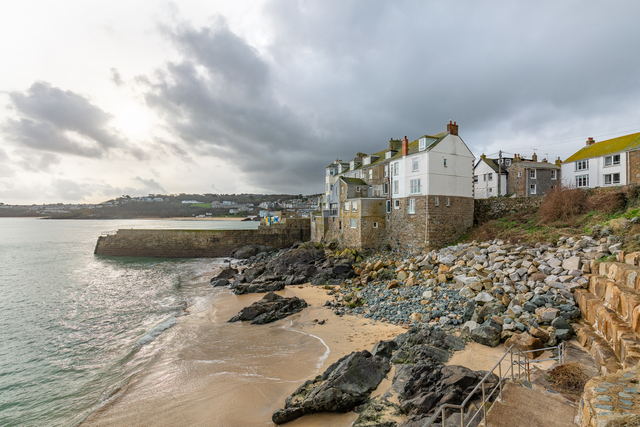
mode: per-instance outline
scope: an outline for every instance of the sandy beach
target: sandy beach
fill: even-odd
[[[187,316],[182,317],[178,323],[152,345],[165,346],[152,366],[135,377],[120,393],[82,422],[83,427],[124,425],[131,426],[174,426],[179,425],[202,426],[274,426],[270,416],[275,410],[284,406],[284,400],[306,380],[312,378],[341,357],[356,350],[371,349],[377,341],[392,338],[406,331],[402,327],[381,323],[374,323],[357,316],[338,316],[322,306],[328,298],[324,289],[307,285],[289,287],[277,294],[289,297],[297,296],[307,301],[309,305],[303,312],[268,325],[254,325],[225,322],[242,308],[262,298],[263,294],[236,296],[226,289],[217,289],[213,302],[207,307],[191,307]],[[322,414],[307,416],[286,425],[290,426],[335,427],[350,426],[357,417],[355,413],[341,414]],[[325,324],[319,325],[319,320],[325,320]],[[390,383],[385,381],[381,388]]]

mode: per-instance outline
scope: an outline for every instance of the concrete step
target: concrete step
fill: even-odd
[[[616,372],[622,368],[620,361],[605,339],[598,335],[593,328],[586,320],[582,319],[578,322],[572,325],[576,333],[576,338],[581,345],[588,350],[596,365],[601,375],[608,375]]]
[[[640,333],[640,292],[630,287],[620,284],[608,278],[595,276],[590,276],[588,291],[604,302],[606,306],[616,312],[619,317],[634,331]]]
[[[578,289],[574,291],[574,297],[584,317],[596,334],[603,338],[615,354],[623,367],[625,368],[637,365],[640,360],[640,337],[618,313],[607,305],[597,294],[606,295],[606,289],[613,288],[611,284],[604,284],[600,282],[596,282],[593,286],[596,292],[595,294],[584,289]]]

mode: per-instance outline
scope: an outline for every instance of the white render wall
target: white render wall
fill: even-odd
[[[425,195],[440,195],[466,197],[473,197],[473,168],[475,158],[463,142],[459,136],[452,135],[448,135],[444,139],[431,150],[427,153],[428,163],[429,180]],[[444,159],[447,158],[447,167],[444,166]]]
[[[498,173],[493,170],[486,162],[480,160],[474,171],[474,175],[478,175],[478,182],[474,184],[474,198],[480,199],[498,196]],[[503,174],[501,177],[501,186],[500,191],[503,196],[507,194],[507,175]],[[492,173],[493,179],[489,182],[488,177],[488,173]],[[484,181],[485,174],[487,177],[487,181]],[[489,191],[490,187],[492,191]]]
[[[614,153],[620,155],[620,165],[604,166],[604,156],[589,159],[588,169],[584,170],[576,171],[576,162],[563,163],[561,167],[562,173],[562,180],[564,185],[577,186],[576,177],[583,175],[589,175],[589,186],[585,188],[604,187],[604,175],[618,173],[620,174],[620,183],[605,185],[608,186],[627,185],[626,169],[627,152]]]

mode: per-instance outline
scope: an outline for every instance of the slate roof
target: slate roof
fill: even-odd
[[[542,169],[553,169],[560,170],[561,168],[553,163],[538,162],[528,161],[522,161],[520,162],[512,163],[512,165],[517,165],[519,164],[529,168]]]
[[[498,159],[494,159],[484,158],[486,159],[481,159],[478,161],[478,165],[481,161],[485,160],[483,161],[493,170],[497,173],[498,173],[499,169],[497,161],[496,160]],[[507,174],[507,172],[506,168],[502,168],[500,173]],[[477,168],[477,163],[476,166]]]
[[[595,143],[589,146],[585,146],[564,161],[565,163],[574,161],[602,156],[631,150],[640,147],[640,133],[636,133],[620,137]]]
[[[364,181],[364,180],[356,178],[350,178],[341,176],[340,179],[348,185],[365,186],[369,185]]]

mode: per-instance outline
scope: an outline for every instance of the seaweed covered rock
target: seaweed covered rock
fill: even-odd
[[[321,375],[312,380],[307,381],[290,396],[286,400],[285,408],[277,410],[272,417],[272,421],[277,424],[288,422],[308,414],[323,412],[347,412],[367,401],[371,392],[375,389],[390,370],[388,359],[372,355],[367,349],[359,352],[354,352],[342,358],[333,364]]]
[[[260,300],[247,307],[244,308],[228,322],[244,321],[251,320],[251,324],[265,324],[273,322],[286,317],[292,314],[302,311],[307,305],[305,301],[296,297],[286,298],[270,292]]]

